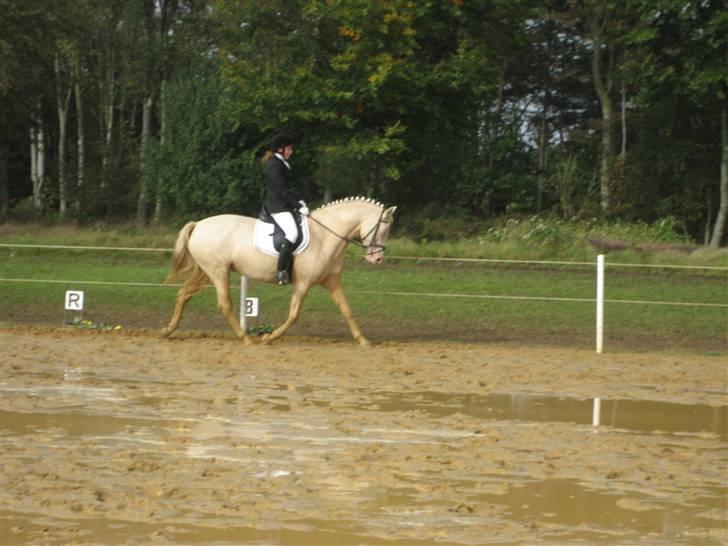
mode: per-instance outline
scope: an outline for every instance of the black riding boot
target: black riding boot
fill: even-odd
[[[284,241],[279,251],[278,264],[278,270],[276,280],[279,285],[290,284],[290,276],[292,261],[293,244],[285,238]]]

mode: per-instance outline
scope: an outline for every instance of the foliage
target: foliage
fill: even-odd
[[[673,217],[665,217],[650,223],[641,222],[605,221],[598,218],[562,220],[556,217],[533,216],[529,217],[512,216],[499,218],[494,221],[477,222],[464,216],[458,219],[450,215],[431,219],[404,219],[396,237],[389,241],[388,252],[397,255],[412,255],[460,258],[538,260],[593,261],[596,255],[604,250],[592,243],[603,241],[614,243],[615,249],[608,251],[610,261],[660,264],[664,263],[728,267],[728,255],[724,252],[700,252],[696,246],[689,245],[684,236],[680,220]]]
[[[198,218],[222,212],[254,214],[259,204],[262,185],[261,169],[251,153],[243,153],[236,157],[233,152],[239,152],[238,146],[230,142],[236,135],[221,108],[222,86],[214,67],[193,67],[180,74],[166,86],[163,99],[168,112],[163,138],[150,144],[150,158],[141,175],[146,179],[148,187],[155,188],[162,199],[162,208],[166,215],[178,218]]]
[[[654,223],[661,218],[674,217],[683,237],[705,242],[719,207],[720,110],[728,94],[725,48],[728,19],[720,1],[638,0],[632,2],[492,0],[449,1],[287,0],[242,3],[237,0],[58,0],[51,6],[40,0],[0,0],[0,127],[0,221],[6,214],[50,218],[61,216],[62,172],[70,217],[86,223],[155,217],[170,222],[222,212],[256,213],[263,188],[257,160],[275,131],[292,131],[299,147],[293,163],[300,191],[310,202],[362,193],[399,206],[428,238],[440,237],[438,223],[492,222],[501,215],[554,213],[564,220],[600,216],[603,220]],[[26,199],[31,193],[29,135],[32,128],[45,134],[46,181],[30,216]],[[600,209],[604,149],[605,130],[614,136],[615,154],[608,163],[612,196],[608,212]],[[65,151],[59,147],[59,105],[68,100]],[[615,106],[605,122],[605,100]],[[592,69],[597,58],[603,71]]]
[[[285,2],[285,8],[277,2],[256,3],[220,2],[221,17],[231,22],[245,21],[241,33],[231,31],[232,40],[223,40],[224,60],[223,76],[228,85],[227,113],[240,127],[253,128],[265,138],[282,127],[294,133],[299,141],[313,150],[312,163],[302,169],[303,173],[312,172],[319,187],[340,196],[353,191],[365,193],[380,192],[388,182],[400,179],[400,169],[395,161],[405,149],[400,114],[391,111],[402,109],[401,92],[408,87],[409,78],[407,60],[412,54],[412,31],[406,5],[402,3],[338,2],[335,10],[322,1]]]
[[[96,323],[88,319],[84,319],[80,316],[75,316],[69,324],[80,329],[86,329],[97,330],[107,332],[120,331],[124,328],[121,325],[108,323]]]
[[[720,111],[728,97],[728,71],[726,67],[728,20],[722,1],[712,1],[687,3],[676,0],[666,0],[657,4],[646,1],[636,3],[639,16],[634,26],[625,32],[625,41],[632,48],[623,68],[625,79],[634,86],[636,98],[640,105],[638,127],[641,135],[630,155],[641,160],[631,162],[630,175],[641,183],[639,189],[627,197],[633,212],[646,220],[662,214],[675,214],[682,217],[686,231],[707,241],[714,210],[719,202],[718,166],[720,162]],[[705,217],[706,208],[711,212]]]

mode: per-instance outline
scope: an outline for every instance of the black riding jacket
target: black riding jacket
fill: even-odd
[[[288,211],[292,212],[300,207],[299,202],[301,199],[292,186],[292,173],[282,160],[274,155],[265,166],[264,171],[268,182],[267,187],[267,193],[264,205],[270,214]]]

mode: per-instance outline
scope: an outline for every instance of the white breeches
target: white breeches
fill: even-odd
[[[298,237],[298,227],[291,212],[272,213],[271,215],[274,219],[283,230],[285,234],[285,239],[294,244]]]

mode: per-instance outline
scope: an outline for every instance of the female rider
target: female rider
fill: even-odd
[[[276,282],[280,285],[284,285],[290,282],[293,246],[298,238],[298,228],[293,213],[296,210],[305,215],[309,212],[305,202],[301,199],[292,186],[292,173],[289,161],[294,152],[294,143],[291,136],[284,134],[277,134],[271,142],[271,149],[264,158],[267,162],[264,169],[267,180],[267,194],[263,205],[283,231],[285,235],[285,239],[279,251]]]

